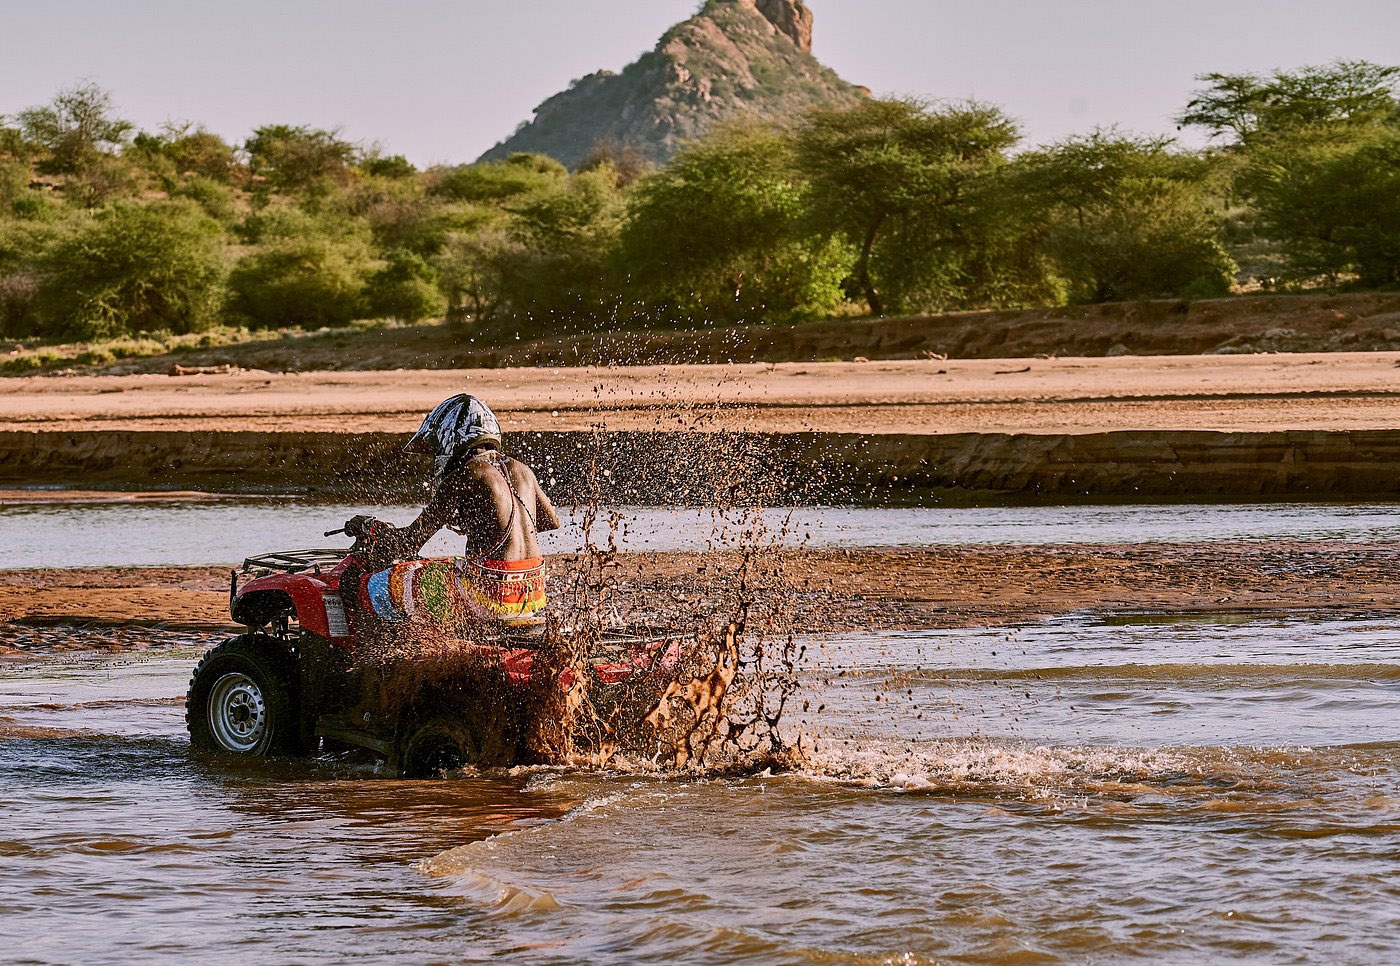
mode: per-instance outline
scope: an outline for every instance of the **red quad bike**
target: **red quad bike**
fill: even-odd
[[[524,764],[527,753],[524,740],[551,690],[569,691],[578,672],[542,659],[540,634],[483,631],[469,640],[451,641],[451,649],[469,655],[474,672],[466,677],[444,671],[427,660],[404,659],[401,667],[366,666],[353,660],[374,620],[346,607],[341,587],[384,565],[373,551],[373,521],[358,517],[341,530],[356,537],[350,550],[320,549],[270,553],[248,558],[231,576],[230,613],[247,631],[210,649],[195,668],[186,698],[186,721],[194,748],[246,756],[307,755],[354,746],[379,754],[393,772],[409,777],[428,777],[460,766]],[[607,628],[585,667],[592,702],[613,700],[613,707],[641,706],[664,689],[682,662],[684,636],[654,627]]]

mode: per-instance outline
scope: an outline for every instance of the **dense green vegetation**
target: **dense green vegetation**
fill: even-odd
[[[1209,149],[1189,152],[1170,141],[1105,130],[1028,150],[1008,115],[990,105],[870,99],[850,108],[813,111],[785,127],[737,125],[691,145],[659,170],[600,149],[575,173],[542,155],[419,171],[404,159],[347,143],[333,131],[286,125],[261,126],[237,146],[192,123],[142,133],[120,118],[107,92],[85,84],[0,120],[0,334],[14,338],[92,339],[151,334],[159,341],[220,326],[335,328],[362,319],[417,320],[434,317],[540,335],[565,327],[797,320],[843,313],[895,314],[970,308],[1225,294],[1242,276],[1263,287],[1400,285],[1400,68],[1341,62],[1267,76],[1207,74],[1178,119],[1211,135]]]

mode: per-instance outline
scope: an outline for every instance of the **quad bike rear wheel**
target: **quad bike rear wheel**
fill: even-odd
[[[398,770],[405,778],[432,778],[476,764],[481,760],[481,741],[471,726],[459,718],[446,715],[438,715],[414,723],[407,731],[400,746]]]
[[[226,640],[208,652],[195,669],[186,697],[186,722],[194,748],[258,757],[299,751],[299,730],[292,693],[293,662],[277,640],[263,635],[247,634]]]

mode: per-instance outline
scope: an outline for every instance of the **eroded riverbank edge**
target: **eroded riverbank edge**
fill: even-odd
[[[795,498],[845,503],[910,502],[931,497],[953,504],[1044,498],[1062,502],[1128,499],[1296,499],[1351,500],[1400,498],[1400,430],[1225,432],[1183,429],[1072,434],[980,433],[927,434],[857,433],[524,432],[511,435],[512,453],[533,465],[561,501],[571,502],[590,494],[609,502],[649,505],[707,499],[703,481],[682,471],[694,455],[737,446],[798,485]],[[302,493],[370,499],[402,498],[404,481],[421,478],[422,466],[401,451],[409,433],[94,430],[79,432],[0,430],[0,486],[51,486],[146,490]]]
[[[804,633],[870,632],[1015,624],[1076,612],[1212,614],[1293,612],[1400,613],[1393,587],[1398,554],[1393,544],[1326,541],[1240,542],[1176,544],[881,548],[785,551],[785,592],[794,629]],[[16,654],[141,647],[142,635],[89,633],[95,629],[151,628],[210,635],[235,629],[228,617],[228,570],[227,566],[0,570],[0,653]],[[735,562],[731,553],[620,553],[616,571],[619,592],[637,602],[703,598],[710,575],[728,573]],[[555,595],[575,566],[570,556],[550,560]],[[153,634],[152,645],[167,639]]]

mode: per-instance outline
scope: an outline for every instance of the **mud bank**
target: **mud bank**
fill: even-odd
[[[896,434],[794,433],[748,434],[743,439],[746,456],[803,485],[799,498],[865,505],[935,498],[970,503],[1009,499],[1098,500],[1158,498],[1263,499],[1400,499],[1400,430],[1229,432],[1174,430],[1077,434]],[[422,466],[401,452],[407,433],[106,431],[78,432],[0,431],[0,485],[292,492],[382,500],[416,497],[403,483],[422,479]],[[539,432],[514,434],[512,452],[530,463],[562,501],[571,501],[597,485],[604,500],[637,505],[702,502],[714,496],[707,481],[685,472],[695,453],[734,445],[734,438],[703,433],[610,432]]]

